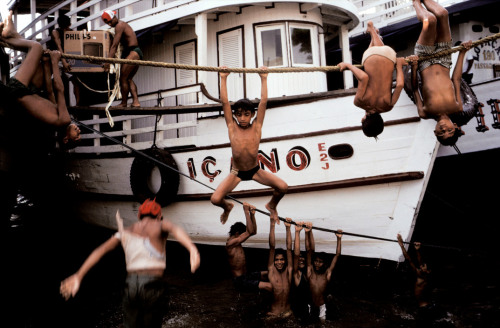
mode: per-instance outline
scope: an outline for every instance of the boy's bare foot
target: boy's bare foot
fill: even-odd
[[[374,26],[372,21],[368,21],[367,24],[367,28],[365,32],[365,33],[369,34],[371,30],[374,30]]]
[[[1,32],[1,36],[6,39],[9,38],[20,38],[20,36],[16,30],[12,18],[13,11],[10,11],[8,16],[6,20],[5,18],[3,25],[3,28]]]
[[[115,105],[117,106],[112,106],[112,108],[127,108],[127,104],[119,103],[121,104]]]
[[[140,103],[133,103],[132,102],[131,107],[136,108],[137,108],[141,107]]]
[[[270,212],[270,216],[279,226],[280,222],[277,211],[275,207],[271,207],[271,206],[269,203],[265,205],[266,209]]]
[[[226,203],[225,208],[223,214],[220,216],[220,220],[222,224],[225,224],[227,222],[229,215],[231,211],[234,206],[234,204],[230,203]]]

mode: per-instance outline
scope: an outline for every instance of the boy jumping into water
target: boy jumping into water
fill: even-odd
[[[380,114],[391,110],[395,105],[399,98],[404,85],[404,76],[402,66],[407,64],[404,58],[396,58],[396,52],[391,48],[384,44],[378,30],[374,26],[370,20],[366,31],[371,37],[371,42],[362,59],[363,70],[347,63],[338,63],[341,72],[347,69],[351,70],[358,81],[358,86],[354,101],[354,105],[363,109],[366,111],[365,115],[362,120],[362,128],[365,135],[369,137],[376,137],[384,130],[384,122]],[[391,92],[392,86],[393,72],[396,65],[396,86],[393,92]]]
[[[224,211],[220,218],[221,223],[225,224],[234,205],[223,198],[230,192],[243,180],[253,180],[262,184],[273,188],[273,195],[271,199],[266,205],[267,210],[269,210],[271,218],[279,223],[278,214],[276,208],[278,203],[287,191],[289,187],[285,182],[275,175],[260,168],[257,158],[266,108],[267,104],[267,67],[261,67],[263,73],[259,73],[261,80],[261,99],[258,106],[257,112],[257,116],[252,124],[251,120],[255,114],[255,109],[253,104],[247,99],[242,99],[236,102],[233,106],[233,112],[229,103],[227,89],[227,78],[229,72],[220,72],[221,81],[220,94],[230,141],[232,153],[232,165],[231,172],[219,185],[211,197],[211,202],[215,205],[223,208]]]
[[[473,46],[471,41],[463,43],[464,49],[460,50],[456,65],[450,80],[451,54],[443,57],[434,58],[418,62],[419,56],[427,56],[451,48],[452,40],[447,10],[433,0],[412,0],[418,18],[422,23],[422,30],[415,46],[415,55],[407,57],[412,66],[412,85],[414,98],[417,106],[419,116],[424,119],[432,118],[437,121],[434,133],[441,143],[447,145],[454,145],[459,135],[457,126],[451,120],[449,115],[462,112],[463,105],[460,93],[460,83],[465,53]],[[421,76],[422,87],[420,96],[418,85],[417,69]]]
[[[182,228],[163,218],[161,206],[154,200],[147,199],[139,208],[138,215],[138,222],[124,228],[123,221],[118,212],[116,216],[118,232],[94,250],[87,258],[77,272],[61,282],[60,293],[67,300],[76,295],[80,288],[82,280],[86,275],[107,253],[121,245],[124,251],[127,273],[125,288],[123,299],[124,323],[125,327],[155,327],[160,328],[162,325],[164,312],[168,305],[168,301],[165,296],[167,287],[164,275],[166,267],[166,249],[167,239],[170,234],[183,246],[190,252],[190,258],[191,272],[195,272],[200,264],[200,256],[197,248]]]

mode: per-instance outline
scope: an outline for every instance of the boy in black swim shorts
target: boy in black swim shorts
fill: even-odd
[[[230,212],[234,205],[224,199],[228,193],[232,191],[242,180],[253,180],[262,184],[273,188],[273,195],[270,201],[266,204],[266,208],[270,211],[270,217],[279,224],[279,220],[276,207],[278,203],[288,190],[288,185],[281,179],[275,175],[260,168],[257,158],[261,136],[263,123],[267,105],[267,67],[261,67],[262,72],[258,73],[261,79],[261,99],[258,106],[256,119],[252,120],[255,115],[255,108],[253,103],[247,99],[242,99],[234,103],[232,110],[228,100],[227,85],[227,77],[230,72],[220,71],[221,83],[220,94],[230,141],[232,153],[232,167],[231,172],[219,185],[211,197],[211,202],[215,205],[225,209],[220,219],[223,225],[227,220]]]

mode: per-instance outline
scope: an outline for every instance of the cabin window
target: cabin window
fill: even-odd
[[[259,27],[257,33],[257,48],[259,55],[259,66],[276,67],[288,66],[287,56],[285,51],[286,47],[286,42],[284,25],[274,25],[272,26]]]
[[[312,49],[311,38],[311,28],[290,27],[291,44],[292,64],[295,65],[312,65],[313,63]]]
[[[300,66],[311,66],[315,64],[315,55],[318,47],[314,45],[312,36],[314,27],[304,24],[284,22],[283,23],[256,27],[256,41],[258,66],[277,67]]]

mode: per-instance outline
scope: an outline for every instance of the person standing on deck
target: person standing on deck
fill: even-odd
[[[191,272],[195,272],[200,264],[200,258],[198,250],[184,230],[163,218],[161,207],[155,200],[147,199],[139,208],[138,217],[139,221],[126,228],[122,227],[124,222],[117,211],[116,217],[118,226],[118,232],[94,250],[87,258],[77,272],[61,282],[60,293],[67,300],[75,295],[79,290],[81,282],[90,269],[98,263],[103,256],[121,244],[124,251],[127,270],[127,275],[123,300],[124,322],[125,327],[161,327],[164,311],[167,305],[166,301],[166,281],[164,276],[166,267],[166,256],[165,249],[168,236],[170,232],[176,240],[190,252],[190,258]]]
[[[122,44],[123,48],[122,59],[135,60],[143,60],[143,54],[139,46],[137,37],[130,25],[123,21],[118,19],[115,11],[105,10],[101,16],[102,20],[111,27],[115,28],[115,34],[108,55],[109,58],[114,58],[120,43]],[[132,107],[140,107],[140,103],[138,97],[138,92],[137,87],[133,80],[133,78],[139,69],[139,65],[123,64],[122,63],[120,71],[120,88],[122,99],[121,104],[116,107],[127,107],[128,94],[131,93],[132,97]],[[105,63],[104,66],[105,70],[109,71],[109,63]]]
[[[71,23],[69,17],[65,15],[60,15],[57,20],[58,24],[58,28],[54,29],[51,33],[51,38],[47,45],[50,50],[57,50],[62,53],[64,53],[64,32],[68,31],[72,31],[70,27]],[[78,106],[80,101],[80,86],[75,75],[71,75],[71,66],[65,58],[61,58],[62,69],[61,76],[63,80],[66,92],[65,93],[65,97],[68,106],[70,104],[68,91],[69,85],[69,81],[71,81],[73,85],[73,90],[76,102],[76,106]],[[68,80],[68,75],[70,76]]]
[[[365,110],[365,115],[362,119],[362,130],[367,137],[372,137],[376,138],[384,129],[384,122],[380,114],[392,110],[400,96],[402,90],[404,86],[404,75],[402,67],[406,62],[404,58],[396,58],[396,52],[388,46],[384,45],[378,29],[376,29],[370,20],[366,32],[371,35],[371,41],[369,47],[364,53],[362,60],[363,70],[356,67],[351,64],[341,62],[338,65],[341,71],[347,69],[351,70],[358,81],[358,86],[354,100],[354,105]],[[394,67],[396,67],[396,86],[393,92],[392,85]]]

